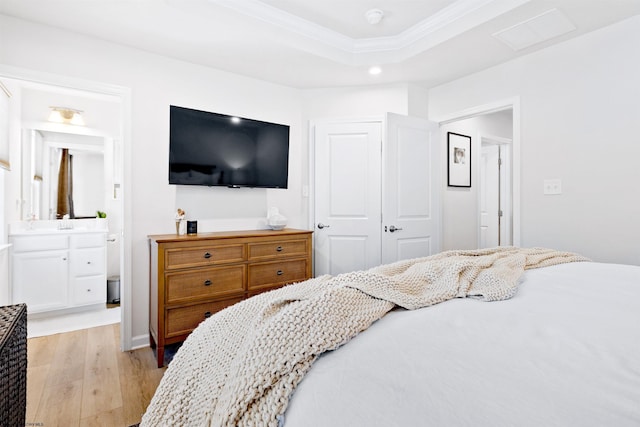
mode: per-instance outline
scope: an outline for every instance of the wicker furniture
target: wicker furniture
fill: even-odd
[[[25,303],[0,307],[0,426],[4,427],[25,426],[26,406],[27,360],[27,311]]]

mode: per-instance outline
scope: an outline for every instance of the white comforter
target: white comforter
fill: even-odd
[[[455,299],[424,309],[412,311],[395,309],[340,349],[322,355],[294,392],[285,415],[284,427],[367,426],[492,426],[640,426],[640,267],[593,263],[572,263],[526,271],[516,296],[509,300],[489,303],[470,299]]]

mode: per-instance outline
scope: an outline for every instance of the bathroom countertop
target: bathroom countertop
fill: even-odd
[[[9,233],[9,236],[23,236],[44,235],[67,234],[97,233],[108,233],[107,229],[88,228],[82,227],[77,228],[61,229],[37,228],[33,229],[22,229],[14,230]]]

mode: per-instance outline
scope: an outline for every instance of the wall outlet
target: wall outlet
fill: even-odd
[[[547,195],[558,195],[562,193],[561,183],[561,179],[545,179],[544,182],[544,194]]]

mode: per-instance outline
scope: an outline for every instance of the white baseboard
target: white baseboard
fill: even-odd
[[[150,334],[143,334],[145,335],[141,335],[133,337],[132,336],[131,345],[131,349],[134,350],[150,346],[149,335]]]

